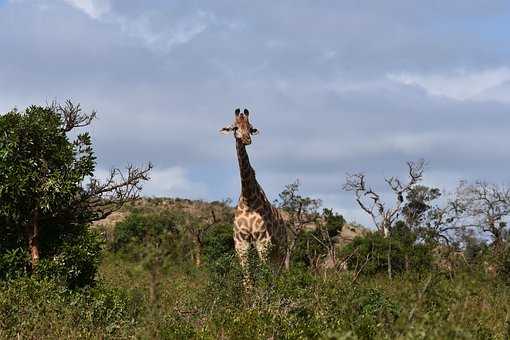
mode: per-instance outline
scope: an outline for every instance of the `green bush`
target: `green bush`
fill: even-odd
[[[314,265],[313,261],[318,258],[326,254],[327,250],[318,240],[322,239],[322,231],[318,229],[314,230],[306,230],[302,232],[297,239],[293,249],[291,260],[293,266],[309,267]],[[328,241],[322,240],[323,241],[327,242]]]
[[[27,274],[27,265],[30,261],[28,254],[24,248],[17,248],[13,249],[9,249],[4,252],[0,254],[0,278],[1,280],[16,278]]]
[[[115,229],[115,234],[113,242],[108,247],[115,252],[123,250],[131,243],[143,244],[148,238],[156,238],[160,235],[169,233],[174,234],[178,234],[178,220],[176,216],[170,213],[148,214],[136,213],[132,213],[124,220],[116,224]]]
[[[292,265],[309,267],[313,267],[319,263],[318,259],[324,259],[328,254],[328,249],[324,245],[330,245],[334,248],[335,237],[337,237],[341,231],[345,223],[345,220],[342,215],[335,213],[330,209],[323,209],[321,218],[317,221],[316,228],[311,230],[307,229],[303,230],[296,240],[292,253],[291,259]]]
[[[55,226],[46,228],[46,232],[41,239],[41,259],[33,272],[29,271],[30,265],[30,257],[26,249],[22,247],[7,249],[0,253],[0,279],[6,280],[33,274],[39,277],[54,279],[71,288],[82,287],[89,285],[93,285],[97,270],[101,260],[101,245],[100,238],[86,226],[61,227]]]
[[[388,265],[390,262],[392,272],[397,273],[403,272],[407,270],[419,271],[431,268],[432,262],[432,256],[429,247],[423,244],[409,243],[395,237],[386,238],[379,233],[370,233],[365,236],[356,237],[353,242],[342,248],[340,256],[346,258],[346,262],[349,270],[354,270],[366,275],[373,275],[379,273],[384,273],[388,271]]]
[[[52,246],[53,253],[51,257],[47,256],[41,259],[38,265],[35,269],[35,274],[40,277],[54,279],[68,287],[73,288],[94,285],[94,281],[98,267],[101,261],[101,242],[98,235],[86,227],[82,227],[73,234],[58,234],[63,236],[59,242],[55,242]],[[58,248],[54,244],[58,243]]]
[[[491,252],[485,257],[488,258],[487,263],[493,267],[498,278],[499,278],[506,282],[510,283],[510,243],[506,243],[501,248],[495,249]]]
[[[223,224],[216,227],[211,230],[205,235],[204,240],[204,256],[207,263],[213,263],[217,261],[226,257],[230,257],[234,252],[233,230],[233,226],[229,224]]]
[[[139,295],[125,290],[109,288],[101,284],[94,288],[78,290],[71,290],[54,281],[26,277],[0,284],[0,338],[97,338],[107,336],[127,337],[132,326],[142,310]]]

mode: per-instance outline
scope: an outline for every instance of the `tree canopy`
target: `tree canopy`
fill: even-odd
[[[33,270],[38,264],[41,257],[54,258],[70,240],[76,240],[87,233],[85,228],[90,222],[104,217],[117,209],[126,201],[137,197],[142,181],[147,180],[151,165],[141,169],[130,166],[125,175],[118,169],[113,169],[109,177],[104,182],[94,178],[96,160],[90,134],[86,132],[79,133],[74,130],[90,125],[95,116],[95,112],[88,114],[83,113],[80,106],[68,101],[63,105],[53,104],[46,106],[31,106],[24,111],[13,110],[0,117],[0,256],[14,249],[27,249],[31,259],[29,269]]]

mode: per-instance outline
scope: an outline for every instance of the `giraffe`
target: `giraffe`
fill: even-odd
[[[234,222],[234,238],[235,250],[244,273],[244,286],[250,288],[251,282],[248,267],[248,256],[250,248],[254,246],[262,263],[270,262],[277,268],[281,268],[284,264],[287,242],[286,226],[278,210],[272,206],[256,178],[255,172],[250,163],[246,148],[252,141],[251,136],[260,133],[251,124],[249,120],[249,112],[246,108],[241,114],[240,109],[235,109],[234,123],[220,130],[224,135],[232,132],[235,138],[241,181],[241,192],[235,213]]]

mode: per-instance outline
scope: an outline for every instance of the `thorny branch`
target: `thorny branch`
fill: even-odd
[[[91,220],[97,220],[104,219],[113,212],[121,208],[123,204],[131,200],[138,199],[142,186],[142,182],[150,179],[149,174],[153,167],[151,163],[142,168],[138,168],[131,165],[127,167],[125,174],[118,168],[111,169],[109,175],[106,180],[102,181],[95,178],[91,179],[80,200],[92,208],[95,213]]]
[[[89,114],[83,113],[80,104],[75,104],[70,100],[66,100],[63,105],[54,102],[50,105],[56,112],[60,113],[64,121],[63,124],[63,131],[68,132],[76,128],[84,127],[90,125],[91,121],[96,118],[96,111],[93,111]]]

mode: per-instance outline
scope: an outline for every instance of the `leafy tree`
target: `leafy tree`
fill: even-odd
[[[34,271],[42,258],[46,264],[37,270],[44,272],[59,261],[62,267],[67,267],[79,260],[79,256],[70,255],[69,252],[76,251],[93,255],[98,254],[99,244],[90,237],[87,225],[91,222],[105,217],[118,208],[126,201],[137,197],[142,181],[147,180],[151,165],[140,169],[129,166],[125,175],[118,169],[113,169],[105,182],[93,178],[96,161],[90,135],[86,132],[77,134],[76,129],[90,124],[95,117],[95,112],[84,114],[79,106],[67,101],[63,106],[55,104],[48,106],[31,106],[23,112],[13,110],[0,117],[0,236],[0,251],[3,255],[16,249],[26,249],[30,257],[29,270]],[[89,272],[89,279],[96,272],[92,263],[90,268],[81,267],[77,272]],[[89,178],[88,185],[83,183]],[[72,141],[70,135],[76,136]]]
[[[322,214],[323,228],[330,238],[337,236],[341,231],[346,221],[342,215],[334,212],[332,209],[324,208]]]
[[[216,228],[226,224],[233,219],[232,210],[228,205],[228,201],[224,202],[218,202],[208,207],[200,204],[192,211],[182,211],[180,214],[180,223],[183,230],[192,243],[191,256],[196,267],[201,267],[203,260],[206,236]]]
[[[154,239],[158,237],[158,235],[171,234],[176,235],[180,233],[178,225],[179,218],[174,213],[161,213],[143,214],[135,212],[131,214],[124,220],[115,224],[115,236],[110,248],[113,252],[123,252],[127,253],[131,244],[135,243],[143,245],[148,239]],[[136,257],[140,254],[134,253],[129,254]]]
[[[426,213],[432,208],[431,203],[432,202],[441,196],[440,190],[436,188],[431,188],[421,185],[416,185],[408,190],[406,197],[406,202],[402,210],[406,224],[411,228],[415,228],[421,225],[424,221],[426,217]]]
[[[297,241],[307,226],[315,227],[317,221],[320,215],[318,210],[322,203],[321,200],[300,195],[299,192],[300,183],[298,179],[294,182],[285,186],[285,188],[279,195],[279,199],[275,200],[275,205],[284,212],[284,217],[289,231],[285,261],[285,268],[288,269],[290,268],[291,257]]]
[[[122,221],[116,224],[115,229],[115,238],[111,246],[112,251],[122,254],[122,257],[136,264],[148,272],[149,292],[149,298],[152,305],[156,306],[159,296],[161,279],[165,268],[169,266],[171,262],[176,262],[175,259],[180,259],[180,255],[179,242],[181,238],[181,234],[178,224],[180,218],[171,212],[167,212],[147,214],[143,214],[135,212]]]
[[[404,236],[405,231],[399,230],[400,234],[405,237],[402,239],[396,237],[386,238],[379,233],[370,233],[364,236],[355,238],[352,243],[345,246],[341,251],[341,255],[345,259],[348,269],[353,271],[354,277],[357,278],[360,274],[371,275],[387,272],[390,266],[392,271],[396,273],[408,270],[420,271],[431,267],[432,259],[430,248],[422,244],[410,243],[409,235]],[[398,223],[395,229],[403,228],[402,224]]]

